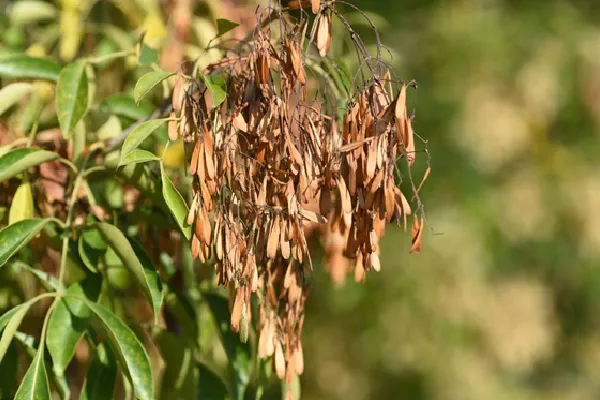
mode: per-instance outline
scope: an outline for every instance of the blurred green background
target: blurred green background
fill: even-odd
[[[409,104],[416,108],[415,132],[427,139],[432,158],[432,173],[422,190],[428,224],[422,255],[409,255],[410,236],[398,228],[388,230],[382,244],[382,271],[368,274],[366,284],[355,284],[350,276],[342,288],[335,290],[324,272],[317,272],[308,302],[304,339],[306,365],[302,392],[306,399],[369,399],[384,398],[426,400],[513,399],[600,399],[600,169],[598,165],[600,122],[600,5],[597,1],[417,0],[356,0],[358,6],[377,15],[383,41],[392,48],[395,72],[405,80],[416,79],[420,89],[409,92]],[[417,176],[425,167],[425,156],[417,155]]]

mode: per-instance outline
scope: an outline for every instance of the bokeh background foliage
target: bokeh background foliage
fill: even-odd
[[[421,193],[426,202],[428,230],[422,255],[408,255],[410,237],[400,229],[389,229],[381,243],[382,272],[369,274],[365,284],[352,283],[352,278],[336,289],[322,267],[315,270],[303,336],[306,367],[302,380],[303,399],[361,399],[384,398],[415,399],[595,399],[599,397],[600,328],[597,317],[600,306],[600,172],[597,165],[600,129],[600,7],[589,1],[430,0],[354,0],[355,4],[372,16],[390,48],[395,72],[404,79],[416,79],[420,88],[408,94],[416,110],[415,131],[427,139],[433,171]],[[46,10],[41,23],[28,21],[32,14],[25,11],[16,21],[13,13],[0,16],[1,52],[24,51],[36,56],[51,54],[67,62],[84,46],[83,29],[102,30],[104,39],[91,50],[103,55],[136,44],[131,30],[147,31],[147,40],[167,40],[173,19],[162,16],[154,0],[82,2],[65,0]],[[215,16],[240,21],[253,19],[252,6],[239,9],[240,1],[198,1],[188,45],[171,49],[193,59],[202,55]],[[4,268],[0,281],[0,309],[8,309],[37,290],[35,279]],[[98,76],[98,97],[109,99],[112,94],[132,89],[136,72],[130,64],[111,63]],[[224,356],[211,320],[199,309],[200,345],[210,351],[210,359],[222,363]],[[121,268],[114,267],[115,298],[124,300],[135,297]],[[175,349],[183,344],[167,334],[154,337],[159,346]],[[332,52],[343,58],[349,44],[340,39],[332,44]],[[26,133],[31,125],[30,115],[9,122]],[[133,320],[137,311],[134,303],[122,302],[123,313]],[[192,386],[194,377],[168,376],[165,381],[181,380]],[[364,39],[374,44],[372,32],[357,26]],[[169,71],[176,70],[167,57],[161,56],[162,68]],[[123,125],[140,117],[136,115],[120,116]],[[1,10],[17,6],[18,2],[0,2]],[[150,348],[151,360],[159,359],[160,349]],[[26,321],[32,329],[40,325],[34,316]],[[119,29],[108,29],[101,24],[108,19]],[[175,358],[164,363],[179,366],[184,359]],[[181,154],[173,153],[173,166],[180,164]],[[106,202],[119,206],[117,197],[107,196]],[[277,397],[279,389],[273,385],[267,395]],[[165,256],[165,268],[173,267]]]

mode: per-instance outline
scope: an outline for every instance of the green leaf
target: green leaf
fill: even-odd
[[[191,227],[187,223],[187,217],[189,210],[187,205],[180,194],[177,190],[168,176],[162,164],[161,163],[162,190],[165,201],[168,207],[175,219],[185,237],[189,240],[191,237]]]
[[[80,120],[75,126],[72,134],[71,141],[71,159],[77,167],[81,167],[82,162],[84,158],[83,155],[86,143],[86,127],[84,121]]]
[[[59,154],[57,153],[33,147],[25,147],[12,150],[0,157],[0,182],[7,180],[24,171],[31,167],[36,166],[44,162],[54,160],[59,158]]]
[[[49,221],[48,219],[27,219],[8,226],[0,231],[0,267],[4,265],[10,257],[22,248],[34,237],[41,232],[44,227]]]
[[[56,91],[56,105],[58,118],[63,137],[68,138],[72,130],[85,113],[87,108],[88,98],[88,86],[87,75],[85,71],[86,62],[82,61],[75,61],[62,69],[59,76]]]
[[[39,79],[43,79],[53,81],[57,81],[61,68],[59,64],[52,60],[45,58],[31,57],[24,54],[18,54],[1,57],[0,60],[0,76],[14,78]]]
[[[34,89],[34,86],[28,83],[17,82],[7,85],[0,90],[0,116],[11,107],[15,104],[19,102],[23,97]]]
[[[118,355],[123,369],[125,370],[131,381],[136,397],[142,400],[153,400],[153,384],[151,367],[149,358],[144,348],[132,330],[126,325],[115,315],[105,308],[95,303],[86,301],[88,306],[101,321],[103,326],[106,331],[109,341]]]
[[[75,352],[75,347],[87,329],[88,329],[91,313],[89,309],[84,302],[78,299],[66,297],[60,300],[54,310],[48,322],[46,344],[54,364],[53,371],[61,377],[70,362]],[[95,302],[99,297],[101,285],[101,279],[97,276],[91,276],[80,283],[73,284],[68,288],[67,293],[84,297]]]
[[[209,293],[205,293],[203,297],[207,302],[219,331],[224,348],[229,360],[229,366],[231,367],[235,380],[235,398],[244,399],[244,393],[249,382],[252,356],[249,343],[242,343],[237,333],[231,330],[230,323],[230,315],[228,301],[225,297]]]
[[[44,345],[41,343],[35,356],[31,363],[29,368],[25,375],[21,384],[14,398],[16,400],[34,400],[51,399],[50,386],[48,380],[44,358]]]
[[[97,132],[97,136],[98,140],[104,140],[111,139],[116,137],[120,134],[122,130],[121,123],[118,117],[112,114],[108,119],[100,128]]]
[[[29,181],[26,178],[18,187],[13,197],[9,213],[9,226],[20,221],[32,218],[34,213],[33,198],[31,188]]]
[[[58,10],[53,4],[39,0],[23,0],[13,4],[10,8],[9,17],[12,25],[22,25],[34,22],[56,18],[58,14]]]
[[[107,223],[102,222],[97,224],[97,228],[100,233],[106,242],[115,252],[119,257],[125,266],[133,273],[145,296],[153,308],[156,324],[163,299],[162,286],[160,278],[149,257],[140,245],[124,236],[122,232],[116,227]]]
[[[226,89],[226,81],[222,76],[218,75],[203,75],[203,78],[206,85],[211,94],[213,101],[212,107],[214,108],[220,105],[225,99],[227,94]]]
[[[106,252],[107,248],[107,244],[96,229],[86,229],[78,240],[78,251],[85,266],[91,271],[95,273],[97,272],[97,266]]]
[[[101,111],[107,114],[112,114],[132,120],[138,120],[146,118],[152,113],[152,106],[146,103],[141,103],[137,105],[134,99],[128,96],[118,95],[106,100],[101,106]]]
[[[71,398],[69,384],[66,375],[59,377],[54,373],[52,372],[51,367],[46,357],[44,357],[44,362],[50,383],[58,393],[62,400],[67,400]],[[33,336],[17,331],[14,337],[15,341],[23,347],[26,353],[33,362],[39,347],[39,343]]]
[[[140,145],[152,132],[158,128],[168,120],[168,118],[161,119],[155,119],[144,122],[135,127],[135,128],[127,137],[124,142],[122,146],[121,153],[121,160],[128,155]]]
[[[11,264],[12,268],[20,268],[28,271],[38,279],[44,288],[48,291],[56,291],[61,286],[56,278],[55,278],[46,272],[33,268],[26,264],[18,261]]]
[[[0,362],[6,353],[14,335],[31,306],[37,299],[32,299],[15,307],[0,318],[0,329],[5,328],[0,339]]]
[[[157,63],[159,59],[157,51],[144,43],[142,43],[141,46],[140,54],[138,60],[138,64],[143,65],[150,65],[154,63]]]
[[[220,18],[216,20],[218,32],[216,37],[218,38],[219,37],[239,26],[239,24],[224,18]]]
[[[152,89],[158,85],[164,80],[171,76],[176,74],[173,72],[158,71],[154,71],[145,74],[138,80],[135,86],[134,91],[134,98],[137,104],[139,104],[140,100],[148,94]]]
[[[119,167],[126,165],[160,160],[156,155],[150,152],[145,150],[136,149],[120,159]]]
[[[101,342],[96,350],[88,368],[87,374],[82,391],[80,396],[80,400],[112,400],[117,376],[116,360],[110,349],[105,347]]]
[[[208,400],[225,400],[229,398],[227,388],[222,378],[214,372],[203,363],[198,363],[199,375],[199,380],[198,384],[199,390],[197,399]]]

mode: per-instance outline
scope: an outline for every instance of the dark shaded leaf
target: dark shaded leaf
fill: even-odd
[[[118,95],[107,100],[103,103],[100,108],[103,113],[112,114],[132,120],[140,120],[149,116],[152,111],[152,107],[150,104],[143,102],[137,105],[135,101],[132,97],[122,95]]]
[[[242,343],[237,333],[231,330],[230,323],[230,313],[227,299],[221,296],[209,293],[205,293],[203,297],[207,302],[219,331],[222,342],[229,360],[229,366],[231,367],[235,380],[235,393],[237,399],[243,399],[246,388],[249,382],[252,356],[249,343]]]
[[[111,350],[100,343],[90,363],[82,391],[80,395],[80,400],[110,400],[114,398],[113,394],[116,382],[117,372],[116,360]]]
[[[198,385],[198,393],[197,400],[225,400],[229,398],[227,389],[223,379],[202,363],[198,363],[199,374]]]
[[[218,38],[219,37],[239,26],[239,24],[224,18],[220,18],[216,20],[218,32],[216,37]]]

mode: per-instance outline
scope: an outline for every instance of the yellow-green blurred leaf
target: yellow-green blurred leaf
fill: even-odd
[[[9,225],[10,225],[23,220],[32,218],[34,213],[33,204],[33,200],[30,183],[25,179],[19,186],[16,191],[11,204],[9,215]]]

